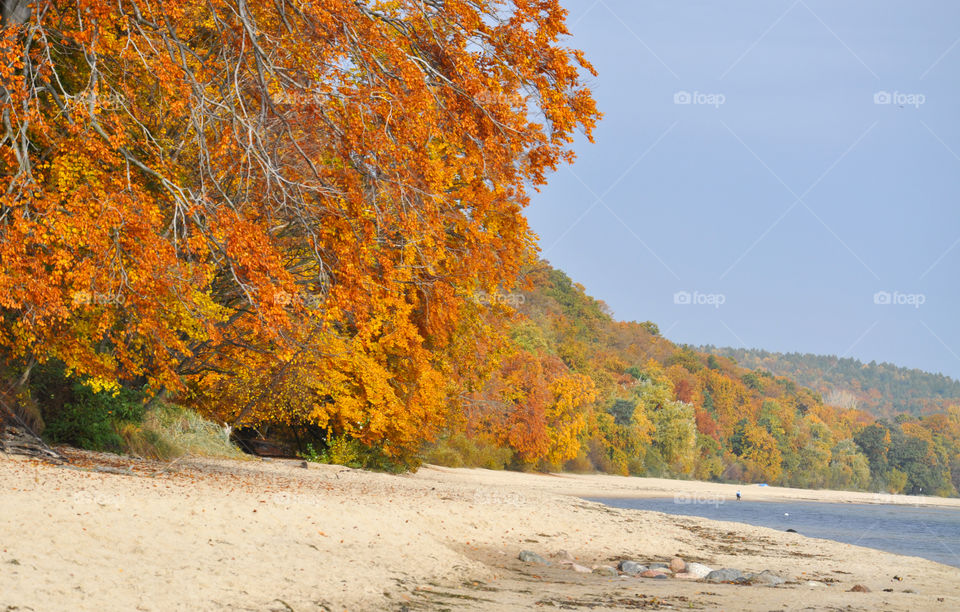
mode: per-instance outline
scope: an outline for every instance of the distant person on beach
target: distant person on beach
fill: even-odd
[[[736,498],[738,502],[741,501],[741,492],[739,489],[736,493]]]

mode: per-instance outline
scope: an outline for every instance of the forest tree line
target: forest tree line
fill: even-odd
[[[583,54],[568,46],[567,13],[556,0],[247,2],[243,0],[74,0],[65,2],[5,0],[0,13],[0,373],[3,408],[48,438],[96,448],[150,448],[139,424],[158,406],[177,404],[227,427],[289,433],[303,452],[404,468],[428,459],[522,469],[598,469],[611,472],[951,494],[956,492],[958,412],[877,423],[867,412],[826,405],[820,395],[789,380],[668,342],[652,323],[620,323],[562,273],[537,260],[536,239],[523,214],[529,191],[574,157],[570,145],[579,133],[589,138],[601,116],[586,82],[595,72]]]
[[[919,415],[941,412],[960,401],[960,381],[939,373],[932,373],[913,368],[906,368],[887,363],[864,363],[857,359],[823,355],[771,352],[763,350],[707,346],[699,347],[701,351],[731,358],[744,367],[751,369],[763,369],[782,376],[786,376],[805,386],[815,389],[840,404],[864,409],[876,415],[891,418],[903,412]]]
[[[662,337],[654,322],[617,322],[603,303],[592,298],[562,272],[541,261],[524,273],[529,286],[510,333],[512,350],[490,382],[472,396],[466,415],[466,431],[479,439],[511,450],[513,466],[544,469],[599,470],[611,473],[770,483],[788,486],[954,495],[960,486],[960,407],[953,406],[941,413],[919,417],[908,414],[880,420],[863,410],[828,405],[819,393],[764,370],[749,370],[724,357],[675,344]],[[577,402],[557,391],[578,387]],[[577,438],[578,445],[563,442]],[[447,457],[456,464],[455,452]]]

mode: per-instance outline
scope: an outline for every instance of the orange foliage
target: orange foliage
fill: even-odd
[[[21,361],[60,359],[74,372],[171,390],[224,420],[305,420],[370,441],[391,440],[405,446],[430,434],[455,392],[449,379],[455,369],[444,358],[472,354],[454,334],[485,332],[472,295],[511,286],[534,241],[523,215],[527,185],[543,184],[547,172],[573,157],[568,145],[579,128],[589,135],[599,115],[580,73],[592,70],[579,53],[563,46],[565,11],[556,0],[423,3],[415,0],[294,2],[39,0],[24,23],[5,24],[0,41],[4,77],[2,111],[9,120],[0,148],[0,304],[10,324],[0,329],[0,348]],[[546,438],[532,437],[521,446],[545,453]]]
[[[518,350],[504,359],[497,373],[487,384],[483,392],[474,395],[467,411],[469,428],[473,431],[489,437],[502,446],[511,447],[520,463],[531,464],[543,459],[555,466],[576,456],[580,449],[580,438],[587,426],[587,408],[597,397],[593,381],[588,377],[570,372],[558,358]]]
[[[718,441],[720,440],[720,433],[718,424],[710,414],[701,408],[697,408],[695,412],[695,419],[698,432],[706,436],[708,436]]]
[[[701,400],[700,396],[701,384],[699,379],[685,368],[678,364],[674,364],[665,370],[668,377],[672,382],[674,387],[676,399],[683,402],[693,404],[699,404]]]
[[[749,399],[748,389],[739,380],[728,377],[718,372],[704,369],[699,373],[703,378],[703,387],[710,392],[713,401],[718,423],[724,438],[728,438],[732,433],[736,423],[747,415]]]

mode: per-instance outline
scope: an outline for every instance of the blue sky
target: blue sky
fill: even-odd
[[[554,174],[549,185],[533,198],[528,214],[545,258],[606,302],[620,320],[653,320],[672,341],[830,354],[895,363],[960,377],[960,205],[960,1],[731,0],[707,2],[680,0],[566,0],[574,47],[583,49],[600,73],[589,80],[605,117],[595,134],[596,144],[577,141],[578,163]]]

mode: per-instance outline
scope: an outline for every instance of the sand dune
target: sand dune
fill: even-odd
[[[662,606],[704,609],[840,608],[871,610],[960,609],[960,570],[927,561],[745,525],[610,508],[577,499],[576,495],[731,495],[736,486],[605,476],[541,475],[427,467],[412,475],[394,476],[313,464],[306,470],[293,461],[228,461],[193,459],[171,465],[76,453],[78,470],[0,455],[0,534],[0,610],[410,610],[423,609],[504,610],[560,606],[569,609],[655,609]],[[773,570],[791,582],[775,588],[578,574],[568,569],[522,564],[516,557],[525,548],[546,556],[564,549],[586,566],[629,558],[666,561],[675,554],[716,567],[733,567],[748,571]],[[740,487],[755,498],[839,501],[883,501],[869,494]],[[922,499],[926,503],[957,507],[957,500]],[[870,593],[847,592],[855,583],[868,586]],[[112,472],[92,471],[109,464]],[[812,579],[826,586],[807,586]]]

